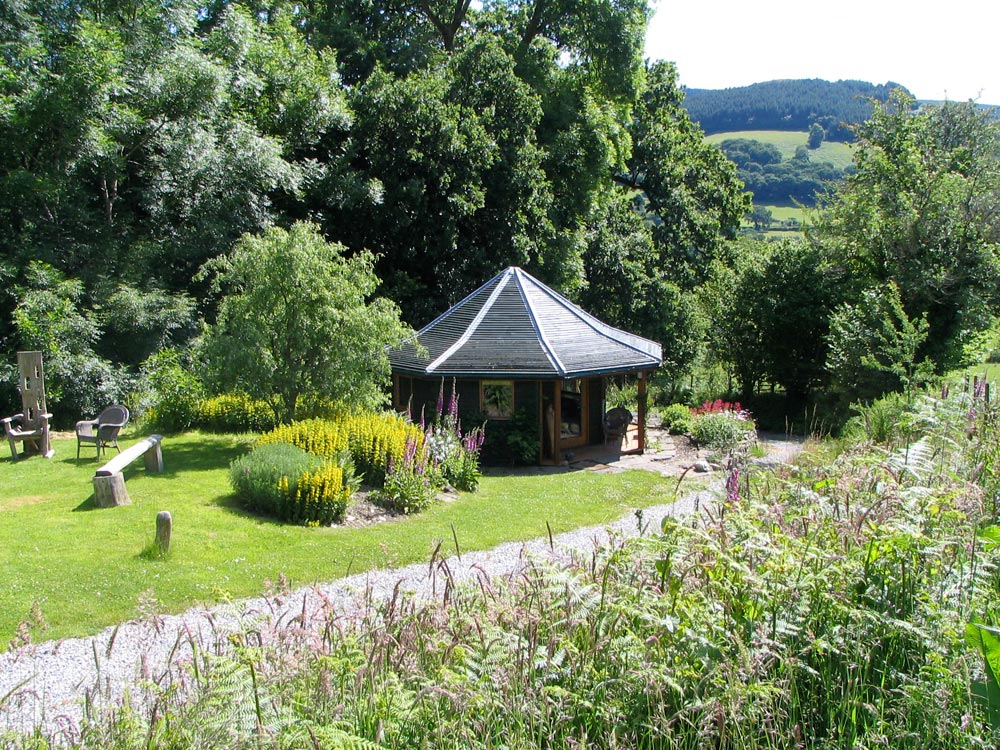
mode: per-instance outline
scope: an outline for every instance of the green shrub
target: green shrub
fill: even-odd
[[[291,522],[311,525],[331,523],[342,519],[354,487],[353,477],[348,459],[326,460],[311,455],[293,445],[279,443],[260,446],[247,455],[233,461],[230,470],[231,482],[242,504],[249,510],[274,516]]]
[[[284,479],[281,483],[285,490],[279,510],[279,516],[294,523],[309,525],[324,525],[343,520],[352,492],[352,484],[349,478],[345,478],[344,468],[335,461],[323,461],[318,466],[301,474],[295,483],[294,492],[290,491],[291,479]]]
[[[358,412],[344,415],[335,420],[311,419],[277,427],[264,435],[257,442],[258,447],[284,444],[293,445],[311,455],[335,461],[344,473],[343,484],[355,488],[354,465],[368,484],[378,488],[371,499],[393,510],[410,513],[422,510],[436,497],[436,493],[446,482],[463,491],[475,491],[479,480],[479,453],[483,439],[483,428],[477,428],[461,436],[454,415],[439,415],[434,424],[423,430],[399,415],[391,413]],[[288,511],[285,516],[294,520],[311,515],[297,507]]]
[[[201,401],[198,406],[197,425],[207,431],[217,433],[264,432],[275,428],[275,414],[266,400],[255,399],[244,393],[231,393],[218,395]]]
[[[713,452],[725,454],[732,452],[742,445],[752,440],[755,431],[753,422],[748,417],[745,412],[729,411],[717,411],[699,415],[694,419],[691,429],[692,439],[700,446],[707,448]]]
[[[638,381],[629,378],[625,383],[621,384],[612,381],[608,384],[605,395],[605,402],[608,409],[619,407],[634,412],[638,401]],[[648,379],[646,387],[647,404],[659,404],[670,395],[664,391],[663,383],[659,379],[655,381]]]
[[[899,393],[890,393],[868,404],[856,404],[851,407],[858,414],[849,420],[844,429],[844,437],[851,441],[867,440],[882,445],[888,445],[900,438],[905,437],[909,430],[911,407],[906,397]]]
[[[314,419],[335,420],[339,419],[350,413],[349,409],[340,402],[314,394],[302,394],[296,404],[295,420],[301,420]]]
[[[690,408],[683,404],[677,404],[676,403],[668,406],[659,411],[662,428],[674,435],[686,434],[690,432],[694,420]]]
[[[230,467],[230,477],[231,483],[241,502],[249,510],[261,513],[277,515],[282,499],[281,479],[291,477],[296,481],[300,475],[310,470],[319,463],[317,458],[292,445],[286,444],[272,444],[258,447],[248,454],[233,461]]]
[[[439,468],[444,481],[459,490],[469,492],[473,492],[477,489],[481,475],[478,454],[466,450],[462,450],[453,454],[442,463]]]
[[[509,420],[489,420],[488,435],[482,446],[482,461],[488,465],[531,465],[537,463],[540,446],[538,421],[534,415],[523,409],[515,412]]]
[[[144,418],[149,428],[168,433],[181,432],[196,426],[198,419],[198,407],[204,395],[203,385],[196,375],[184,366],[180,353],[174,350],[164,350],[152,356],[143,363],[142,372],[143,387],[146,392]]]
[[[409,440],[419,448],[423,446],[424,434],[418,426],[409,423],[398,415],[389,413],[359,412],[345,415],[335,420],[311,419],[279,426],[262,436],[256,444],[288,443],[296,446],[313,455],[331,459],[348,450],[357,469],[368,484],[375,486],[381,485],[388,465],[402,460]]]
[[[402,464],[386,474],[383,486],[372,493],[372,500],[383,507],[405,514],[415,513],[426,509],[436,498],[437,494],[432,475]]]
[[[634,410],[638,399],[638,384],[634,380],[620,385],[615,382],[610,382],[607,387],[605,397],[606,404],[608,409],[619,407]]]

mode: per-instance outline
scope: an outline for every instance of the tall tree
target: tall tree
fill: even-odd
[[[398,306],[383,298],[372,298],[379,282],[369,253],[343,257],[343,247],[325,241],[314,224],[296,223],[288,231],[274,227],[259,235],[242,237],[231,254],[216,259],[205,268],[213,277],[213,288],[222,294],[217,323],[206,332],[204,350],[209,383],[221,390],[245,390],[269,399],[278,421],[291,421],[301,395],[328,397],[347,406],[382,406],[390,371],[385,349],[400,342],[409,331],[400,321]]]
[[[897,91],[888,106],[877,106],[873,118],[860,128],[855,172],[833,196],[828,211],[814,236],[840,264],[855,286],[856,301],[866,289],[896,285],[905,314],[910,321],[926,318],[928,330],[916,359],[930,358],[939,373],[962,362],[965,343],[987,326],[1000,297],[1000,126],[990,114],[971,103],[949,103],[912,110],[912,99]]]
[[[890,391],[905,390],[909,393],[928,379],[932,372],[932,364],[928,359],[918,360],[918,353],[928,334],[926,316],[914,321],[905,313],[899,288],[894,282],[885,287],[866,291],[857,303],[845,303],[836,308],[830,318],[828,369],[831,375],[833,388],[846,402],[867,401],[880,397]]]
[[[461,292],[465,278],[460,270],[477,251],[462,238],[462,223],[485,206],[484,174],[498,161],[498,148],[475,111],[453,100],[448,68],[416,72],[404,79],[396,79],[383,72],[374,73],[357,92],[355,125],[352,134],[352,164],[373,183],[373,189],[339,215],[331,209],[330,232],[342,231],[352,249],[375,248],[381,255],[380,266],[390,294],[402,304],[410,320],[427,320]]]
[[[630,145],[625,123],[643,76],[641,53],[648,8],[644,0],[540,0],[524,3],[497,0],[478,5],[456,0],[432,0],[428,2],[375,2],[348,10],[337,5],[337,19],[357,30],[353,37],[366,61],[357,68],[356,122],[349,145],[352,166],[371,189],[352,192],[332,191],[322,210],[328,232],[336,232],[352,249],[377,248],[388,289],[399,299],[409,320],[425,320],[506,264],[521,264],[570,294],[581,284],[587,227],[605,199],[609,176],[621,170]],[[328,28],[328,40],[346,38],[343,30],[333,35],[328,14],[316,26]],[[361,29],[378,32],[367,40]],[[403,64],[392,52],[403,49]]]
[[[690,120],[682,106],[684,93],[678,88],[676,69],[672,63],[658,62],[648,66],[646,85],[636,106],[631,127],[633,147],[626,169],[616,179],[628,188],[642,191],[647,201],[647,210],[656,217],[655,236],[663,263],[680,283],[692,286],[704,280],[711,262],[725,247],[725,239],[734,237],[743,218],[751,209],[752,203],[736,175],[736,169],[719,148],[707,143],[700,128]]]
[[[693,294],[682,290],[671,278],[668,270],[661,267],[650,224],[635,208],[634,203],[622,190],[605,204],[602,213],[596,213],[588,235],[588,244],[584,259],[587,283],[577,298],[583,307],[603,320],[662,343],[663,369],[675,383],[681,382],[695,363],[704,333],[702,320]]]

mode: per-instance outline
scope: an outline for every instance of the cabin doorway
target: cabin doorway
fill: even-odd
[[[581,378],[574,378],[561,381],[560,394],[560,439],[562,448],[583,446],[587,444],[588,434],[588,384],[586,380]]]

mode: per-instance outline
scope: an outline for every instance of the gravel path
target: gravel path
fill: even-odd
[[[90,637],[44,642],[0,655],[0,727],[28,732],[39,726],[48,731],[66,729],[71,735],[79,724],[85,700],[117,702],[139,680],[170,680],[183,661],[191,659],[193,643],[209,649],[224,648],[229,634],[262,617],[272,617],[282,623],[298,617],[303,627],[332,611],[349,613],[365,606],[365,602],[388,600],[397,590],[428,598],[441,595],[444,585],[439,566],[422,563],[403,568],[372,571],[278,596],[257,598],[176,615],[127,622]],[[575,554],[586,554],[613,538],[639,535],[637,514],[629,514],[611,525],[578,529],[555,537],[505,544],[490,550],[464,553],[444,560],[449,578],[460,584],[485,577],[513,576],[533,560],[563,561]],[[691,493],[671,504],[644,509],[641,519],[644,529],[657,529],[663,517],[687,515],[715,499],[712,490]],[[768,449],[775,460],[788,461],[801,446],[797,442],[767,440]]]

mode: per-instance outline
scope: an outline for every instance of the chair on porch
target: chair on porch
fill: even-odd
[[[123,405],[112,405],[101,412],[96,419],[78,421],[75,427],[77,442],[77,460],[80,456],[80,446],[84,443],[91,443],[96,445],[98,459],[107,446],[112,445],[120,452],[120,448],[117,443],[117,438],[120,431],[129,421],[129,410]]]
[[[627,432],[633,418],[632,414],[628,409],[621,407],[616,407],[611,409],[605,414],[604,421],[604,441],[606,446],[611,439],[617,440],[624,438],[626,445],[628,440]]]

